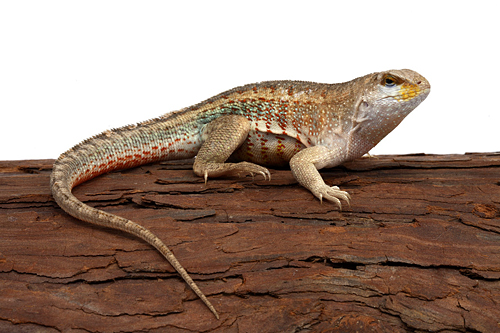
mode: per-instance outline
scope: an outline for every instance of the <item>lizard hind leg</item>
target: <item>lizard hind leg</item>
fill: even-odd
[[[266,179],[271,177],[270,173],[268,169],[256,164],[248,162],[230,163],[224,163],[236,149],[237,150],[246,139],[250,130],[250,122],[244,117],[240,115],[226,115],[218,118],[206,125],[201,134],[203,142],[197,155],[193,166],[193,170],[196,175],[204,177],[205,183],[209,177],[231,176],[235,175],[240,176],[260,174]]]

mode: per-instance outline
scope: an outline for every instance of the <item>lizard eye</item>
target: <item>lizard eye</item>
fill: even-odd
[[[380,83],[382,85],[389,88],[393,87],[402,83],[402,79],[399,78],[395,76],[389,74],[385,74],[387,75],[384,75]]]
[[[396,85],[396,81],[394,77],[390,76],[385,76],[382,83],[387,87],[392,87]]]

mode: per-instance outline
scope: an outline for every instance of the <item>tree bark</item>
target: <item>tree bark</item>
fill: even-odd
[[[273,180],[265,181],[260,177],[209,179],[207,185],[191,171],[192,161],[165,162],[107,174],[74,188],[75,195],[87,204],[130,219],[150,229],[166,243],[220,313],[221,319],[217,320],[180,278],[164,258],[148,244],[122,232],[90,225],[69,216],[56,205],[50,194],[49,183],[52,160],[0,161],[0,332],[391,332],[500,332],[500,153],[485,154],[381,156],[360,159],[342,167],[321,171],[326,182],[349,192],[353,201],[341,211],[328,201],[322,204],[296,182],[288,170],[271,170]]]

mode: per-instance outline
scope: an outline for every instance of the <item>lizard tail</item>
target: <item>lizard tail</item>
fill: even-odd
[[[157,249],[168,261],[196,294],[219,320],[219,315],[215,309],[173,254],[159,238],[147,229],[132,221],[89,206],[77,199],[72,193],[72,188],[81,183],[96,176],[112,170],[127,168],[166,158],[159,156],[150,156],[149,160],[139,159],[126,159],[129,164],[125,165],[120,161],[124,160],[117,151],[113,141],[106,138],[106,134],[102,134],[81,143],[60,156],[54,164],[50,182],[52,194],[58,205],[69,214],[81,220],[102,226],[125,231],[142,239]],[[107,160],[104,156],[112,156],[112,160]],[[118,147],[118,152],[126,150]],[[102,143],[107,142],[104,150]]]

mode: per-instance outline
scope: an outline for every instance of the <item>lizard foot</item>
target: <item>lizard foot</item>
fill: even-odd
[[[253,177],[257,174],[263,175],[264,180],[271,179],[271,175],[268,169],[259,165],[253,163],[247,162],[241,162],[239,163],[208,163],[201,165],[195,165],[193,168],[196,174],[204,177],[206,183],[209,177],[232,176],[237,175],[235,176],[241,177],[246,175],[250,175]]]
[[[234,169],[235,170],[231,170],[232,175],[237,173],[238,177],[242,177],[248,174],[252,176],[252,178],[253,178],[255,174],[259,174],[263,176],[265,181],[267,179],[271,180],[271,175],[268,169],[259,165],[253,163],[245,162],[241,162],[233,165]]]
[[[351,197],[347,192],[341,190],[336,186],[331,187],[325,184],[323,184],[310,191],[319,199],[322,204],[323,198],[333,202],[338,205],[340,210],[342,209],[342,205],[340,199],[344,200],[349,206]]]

